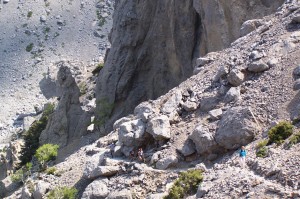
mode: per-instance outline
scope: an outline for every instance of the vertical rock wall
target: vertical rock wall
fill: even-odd
[[[114,22],[111,35],[111,40],[112,46],[107,56],[105,65],[98,77],[96,91],[97,105],[96,118],[103,117],[103,112],[111,117],[105,124],[105,129],[110,130],[112,126],[113,121],[131,112],[137,104],[147,99],[154,99],[171,89],[187,78],[192,75],[193,65],[193,59],[212,51],[220,50],[229,46],[229,44],[240,36],[240,28],[243,22],[249,19],[258,18],[274,12],[285,0],[246,0],[150,0],[116,0],[115,5]],[[113,106],[113,110],[106,111],[107,103]]]

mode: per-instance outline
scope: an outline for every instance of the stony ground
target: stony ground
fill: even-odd
[[[91,1],[67,0],[54,1],[14,0],[9,1],[0,0],[0,22],[1,26],[0,33],[0,99],[1,103],[0,120],[0,144],[7,143],[12,134],[16,133],[18,127],[22,128],[23,123],[23,119],[17,120],[20,115],[28,115],[32,116],[36,115],[36,107],[40,108],[47,100],[44,96],[40,88],[40,84],[47,73],[48,66],[60,60],[71,60],[85,65],[85,70],[91,70],[88,66],[95,67],[103,58],[107,49],[110,45],[108,41],[108,35],[112,25],[113,1],[109,0],[101,1],[95,0]]]

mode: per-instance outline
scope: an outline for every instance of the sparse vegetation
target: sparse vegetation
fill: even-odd
[[[267,145],[269,141],[270,140],[265,139],[263,140],[262,140],[257,144],[256,148],[258,149],[263,147]]]
[[[258,148],[256,152],[256,156],[259,157],[264,158],[268,156],[268,148],[265,146]]]
[[[20,169],[19,169],[14,173],[10,176],[10,177],[12,181],[12,182],[16,183],[23,182],[23,177],[24,173],[22,168]]]
[[[60,187],[55,188],[54,190],[50,191],[50,192],[47,198],[50,199],[75,199],[76,196],[78,191],[77,190],[76,188]]]
[[[55,175],[56,171],[56,168],[54,167],[50,167],[46,169],[46,173],[49,175]]]
[[[300,132],[299,132],[295,134],[290,137],[288,145],[289,148],[294,145],[298,143],[300,143]]]
[[[52,104],[47,104],[41,118],[37,121],[36,121],[30,126],[29,130],[25,133],[24,138],[25,143],[23,147],[22,148],[20,159],[21,161],[20,166],[22,166],[31,161],[32,158],[36,151],[39,146],[39,138],[41,133],[46,127],[48,120],[49,116],[53,113],[54,109],[54,105]]]
[[[98,21],[98,26],[102,27],[105,23],[106,21],[105,17],[102,16],[99,10],[97,10],[96,13]]]
[[[92,72],[93,75],[97,75],[101,70],[104,66],[104,63],[102,62],[98,64],[97,65],[96,67]]]
[[[114,104],[113,103],[109,103],[108,99],[104,98],[104,99],[99,100],[96,102],[98,109],[98,111],[96,111],[96,118],[93,123],[98,126],[103,126],[105,123],[109,118],[113,110],[114,106]]]
[[[29,18],[32,17],[33,12],[31,11],[30,10],[27,14],[28,19]]]
[[[82,95],[86,94],[87,90],[87,87],[86,82],[81,82],[80,84],[79,82],[78,88],[79,86],[80,94],[81,95]]]
[[[268,134],[269,138],[269,140],[268,144],[276,143],[278,145],[282,144],[286,138],[287,139],[290,135],[291,136],[293,132],[293,126],[290,122],[284,121],[281,122],[269,130]]]
[[[189,170],[191,171],[184,172],[180,174],[179,179],[176,180],[170,191],[168,195],[163,198],[165,199],[181,199],[188,195],[191,195],[196,193],[198,186],[202,181],[203,179],[202,172],[199,170]]]
[[[58,145],[48,144],[44,144],[36,150],[35,156],[38,160],[42,167],[42,169],[45,169],[47,165],[45,164],[49,161],[53,159],[57,156],[59,146]]]
[[[29,52],[33,49],[34,44],[32,43],[30,43],[30,44],[26,46],[26,51]]]

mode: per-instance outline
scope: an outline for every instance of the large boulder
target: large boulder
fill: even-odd
[[[242,84],[245,78],[245,74],[239,70],[236,69],[231,71],[230,72],[228,75],[227,79],[230,84],[234,86],[238,86]]]
[[[151,134],[156,140],[170,139],[171,135],[169,118],[167,116],[163,115],[158,115],[149,120],[149,121],[147,124],[147,132]]]
[[[195,144],[189,139],[185,141],[179,149],[178,149],[180,153],[184,156],[188,156],[191,155],[196,152],[195,148]]]
[[[253,31],[257,28],[262,25],[262,24],[261,20],[257,19],[252,19],[254,20],[249,20],[244,22],[241,27],[240,31],[240,35],[243,36],[244,36]]]
[[[133,198],[131,193],[130,190],[129,190],[123,189],[125,190],[117,191],[110,192],[106,199],[131,199]]]
[[[51,184],[47,182],[43,181],[40,180],[40,182],[39,180],[35,186],[35,188],[33,194],[33,198],[36,199],[42,199],[43,197],[50,188]]]
[[[235,107],[227,110],[218,124],[218,128],[215,135],[215,139],[218,144],[226,149],[236,149],[243,145],[250,143],[258,132],[258,126],[252,112],[249,108],[241,107]]]
[[[156,168],[159,169],[164,170],[172,166],[175,166],[178,162],[178,160],[176,156],[172,155],[169,156],[161,159],[156,162]]]
[[[102,179],[98,179],[94,181],[87,186],[84,191],[81,198],[84,199],[104,199],[108,196],[109,192],[108,188],[107,187],[106,182],[107,180]]]
[[[167,100],[162,106],[161,108],[161,112],[164,114],[170,114],[175,111],[178,107],[182,99],[182,94],[180,90],[176,90]]]
[[[141,145],[145,139],[146,137],[146,131],[145,133],[146,126],[144,122],[140,119],[136,119],[138,120],[134,120],[126,122],[120,125],[118,132],[119,137],[119,141],[121,144],[121,145],[137,147]]]
[[[233,102],[237,101],[240,97],[240,88],[238,87],[231,87],[226,94],[224,98],[224,102],[227,103]]]
[[[198,125],[194,130],[192,134],[191,134],[189,138],[192,140],[196,147],[197,152],[200,154],[209,153],[213,151],[217,146],[217,144],[215,141],[213,132],[210,132],[208,128],[202,125]]]
[[[90,158],[86,163],[83,173],[83,177],[89,179],[94,179],[99,176],[98,168],[103,162],[105,157],[105,153],[109,152],[107,151],[109,150],[102,149],[102,151],[90,157]]]

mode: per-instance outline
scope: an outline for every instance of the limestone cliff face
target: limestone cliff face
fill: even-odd
[[[187,78],[192,75],[194,63],[193,59],[209,52],[223,49],[240,36],[240,28],[243,22],[249,19],[258,18],[275,11],[285,0],[253,0],[249,1],[241,0],[171,0],[167,1],[155,0],[148,1],[146,0],[116,0],[115,5],[114,22],[111,35],[111,39],[112,47],[108,53],[105,65],[98,77],[96,90],[97,106],[96,116],[106,111],[102,102],[104,101],[114,105],[109,119],[105,125],[106,129],[111,129],[113,121],[131,112],[138,103],[147,99],[154,99],[171,89]]]

